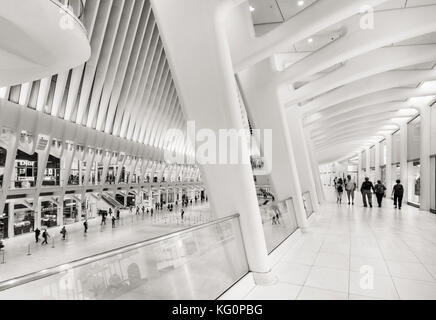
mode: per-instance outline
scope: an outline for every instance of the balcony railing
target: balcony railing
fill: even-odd
[[[234,215],[211,222],[99,254],[0,283],[0,300],[18,299],[27,300],[49,299],[54,300],[94,300],[121,299],[140,300],[151,299],[192,300],[217,298],[249,271],[239,223],[239,215]]]

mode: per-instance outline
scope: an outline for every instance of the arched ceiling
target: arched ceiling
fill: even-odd
[[[363,147],[377,140],[382,140],[384,135],[392,130],[382,130],[389,125],[397,126],[401,122],[405,122],[415,116],[420,106],[418,96],[428,103],[436,94],[436,0],[401,0],[373,1],[373,28],[367,28],[368,16],[368,10],[355,10],[354,14],[340,12],[336,7],[336,14],[326,8],[322,15],[320,10],[332,0],[303,1],[299,11],[280,20],[278,15],[284,3],[297,9],[299,1],[267,1],[260,5],[260,1],[249,0],[258,43],[263,39],[278,38],[279,30],[290,26],[303,16],[307,18],[313,17],[312,24],[317,25],[323,22],[322,28],[312,33],[308,32],[309,26],[304,29],[295,28],[296,32],[306,36],[289,40],[292,36],[283,36],[281,50],[276,50],[275,59],[279,83],[289,88],[291,94],[287,94],[286,107],[299,106],[304,116],[304,123],[313,141],[319,161],[323,163],[353,155]],[[243,55],[240,53],[233,53],[235,58]],[[253,57],[247,54],[247,61]],[[304,28],[301,21],[299,27]]]
[[[81,20],[88,33],[91,45],[91,56],[87,62],[75,68],[40,80],[0,89],[0,97],[29,108],[82,125],[86,127],[157,148],[173,150],[179,153],[190,152],[181,139],[167,145],[164,136],[166,128],[177,128],[183,130],[186,126],[174,82],[149,0],[94,0],[86,2]]]

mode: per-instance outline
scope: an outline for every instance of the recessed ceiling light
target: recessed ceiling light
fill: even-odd
[[[312,43],[314,41],[313,38],[309,38],[307,41],[309,42],[307,43]]]
[[[303,6],[305,3],[305,1],[301,0],[299,1],[298,2],[298,6]]]
[[[249,9],[251,13],[252,12],[256,10],[255,9],[254,7],[250,5]]]

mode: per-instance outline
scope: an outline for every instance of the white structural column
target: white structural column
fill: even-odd
[[[272,143],[271,148],[272,154],[264,154],[265,162],[270,169],[271,182],[275,195],[279,201],[287,200],[292,197],[298,226],[304,230],[307,226],[307,217],[305,212],[302,194],[308,190],[312,195],[312,189],[302,190],[299,174],[303,168],[297,167],[295,150],[293,146],[293,142],[287,121],[288,117],[280,100],[277,83],[274,80],[274,76],[271,59],[267,59],[245,71],[238,74],[239,81],[245,95],[247,105],[253,118],[255,129],[272,130]],[[265,145],[261,148],[266,153],[267,146]],[[304,138],[298,130],[300,139]],[[299,113],[295,116],[299,117]],[[305,175],[303,179],[307,178]]]
[[[359,187],[362,182],[362,174],[363,170],[362,163],[362,152],[359,152],[358,155],[358,171],[356,184],[357,184]]]
[[[429,106],[422,106],[420,111],[421,115],[420,148],[420,181],[421,185],[420,192],[420,206],[421,210],[429,211],[431,204],[431,161],[430,157],[431,153],[431,110]]]
[[[366,177],[370,178],[371,166],[371,158],[370,153],[371,155],[370,148],[368,148],[365,150],[366,156],[366,173],[364,178],[366,178]]]
[[[389,197],[393,187],[392,184],[392,136],[393,135],[389,134],[386,137],[386,182],[387,194]]]
[[[303,192],[309,192],[311,197],[312,204],[314,212],[319,212],[319,201],[313,173],[307,145],[303,128],[302,119],[299,107],[293,107],[288,112],[287,120],[293,149],[291,150],[295,159],[300,185]]]
[[[323,185],[323,181],[321,181],[320,169],[319,164],[316,159],[314,153],[314,146],[310,137],[309,131],[305,128],[305,138],[310,162],[311,162],[313,178],[314,179],[317,192],[318,200],[320,204],[324,202],[326,198],[325,197]]]
[[[404,194],[403,203],[407,205],[408,199],[408,158],[408,127],[407,123],[402,123],[400,126],[400,156],[401,178],[401,182],[404,188]]]
[[[196,129],[207,129],[218,137],[219,129],[235,129],[239,130],[243,128],[230,52],[228,46],[224,26],[225,17],[218,0],[152,0],[151,2],[180,99],[186,119],[195,120]],[[217,217],[227,216],[236,212],[240,214],[241,228],[250,269],[254,274],[255,281],[259,284],[273,283],[275,279],[271,275],[271,267],[268,257],[256,192],[248,153],[242,153],[245,164],[202,164],[201,168],[204,181],[213,197],[211,205]],[[185,18],[188,11],[191,18]]]
[[[379,180],[381,180],[381,176],[380,159],[380,142],[377,142],[375,145],[375,182],[376,182]]]

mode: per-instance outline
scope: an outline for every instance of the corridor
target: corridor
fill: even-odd
[[[340,300],[385,299],[390,300],[405,299],[436,299],[436,216],[405,205],[402,211],[395,210],[391,200],[385,200],[382,208],[364,208],[360,196],[354,207],[345,204],[337,205],[334,198],[334,190],[329,188],[325,190],[328,201],[321,208],[321,212],[313,215],[309,223],[309,231],[301,235],[297,242],[278,261],[273,268],[273,272],[278,279],[278,284],[265,287],[257,286],[241,294],[242,290],[236,294],[242,295],[236,298],[251,300]],[[371,279],[371,271],[373,271],[373,283]],[[232,288],[227,294],[232,294]]]

